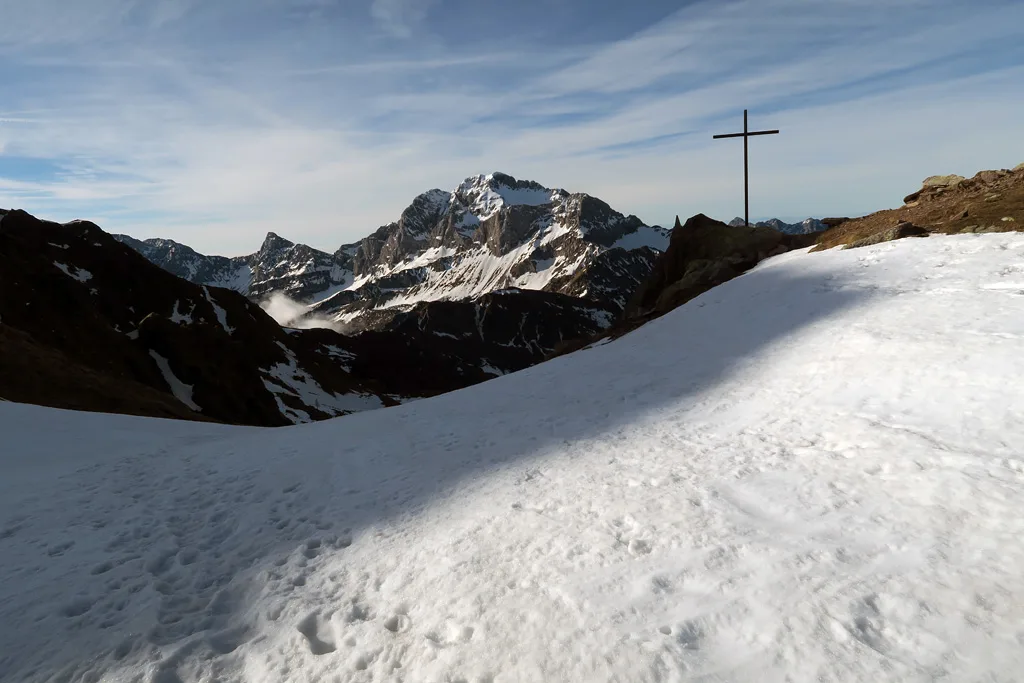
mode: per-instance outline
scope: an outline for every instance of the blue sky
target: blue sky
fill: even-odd
[[[209,253],[253,252],[269,230],[326,250],[361,237],[396,217],[415,195],[434,186],[449,190],[467,176],[498,170],[567,190],[588,192],[654,225],[701,212],[727,220],[742,213],[742,143],[710,136],[740,130],[745,107],[755,128],[780,128],[783,134],[751,140],[751,209],[753,218],[856,215],[896,205],[928,175],[1008,167],[1024,162],[1024,4],[1017,0],[712,0],[701,2],[593,0],[87,0],[0,0],[0,207],[19,207],[52,219],[90,218],[109,231],[177,239]]]

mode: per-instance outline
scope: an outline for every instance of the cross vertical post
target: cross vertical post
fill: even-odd
[[[748,111],[744,108],[743,146],[744,144],[744,193],[745,215],[745,226],[749,227],[749,184],[748,161],[748,142],[749,138],[748,129]]]
[[[748,160],[748,137],[758,135],[779,134],[779,130],[756,131],[752,132],[748,130],[748,111],[744,109],[743,132],[739,133],[714,135],[714,139],[724,138],[743,137],[744,151],[744,184],[745,226],[749,227],[749,183]]]

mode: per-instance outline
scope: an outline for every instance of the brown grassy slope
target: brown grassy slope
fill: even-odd
[[[845,222],[822,233],[812,252],[843,245],[848,245],[894,227],[901,222],[910,222],[933,233],[952,234],[967,232],[1003,232],[1024,230],[1024,164],[1013,170],[981,171],[972,178],[959,180],[955,177],[934,181],[906,198],[904,205],[897,209],[884,210]]]

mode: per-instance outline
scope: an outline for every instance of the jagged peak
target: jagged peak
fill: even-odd
[[[455,192],[487,188],[496,191],[502,188],[518,190],[534,190],[546,192],[557,192],[561,194],[569,194],[558,188],[549,188],[535,181],[518,179],[511,175],[500,171],[467,177],[457,188]]]
[[[484,220],[503,208],[511,206],[541,206],[565,200],[569,195],[562,189],[552,189],[530,180],[518,180],[511,175],[496,171],[489,174],[472,176],[465,179],[450,195],[449,205],[467,210],[479,219]]]
[[[259,251],[264,252],[275,250],[286,249],[295,246],[295,243],[281,237],[273,232],[268,232],[263,242]]]
[[[415,207],[429,209],[438,210],[442,209],[449,204],[451,193],[435,188],[418,195],[413,201],[411,207]]]

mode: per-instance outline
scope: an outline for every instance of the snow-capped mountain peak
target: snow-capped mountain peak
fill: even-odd
[[[499,172],[469,177],[451,194],[451,206],[466,210],[482,222],[506,206],[541,206],[562,201],[568,197],[566,190],[547,188],[534,181],[518,180],[510,175]]]
[[[603,326],[619,313],[633,290],[650,272],[657,254],[667,246],[669,230],[647,226],[636,216],[625,216],[597,198],[496,172],[467,177],[451,191],[432,189],[417,195],[395,221],[382,226],[357,243],[344,245],[331,254],[289,241],[270,232],[257,253],[221,265],[223,270],[248,278],[241,289],[252,298],[262,299],[280,291],[345,325],[363,329],[379,324],[381,319],[426,301],[465,300],[503,289],[539,290],[587,300],[606,311],[599,316]],[[126,241],[159,264],[170,255],[125,237]],[[204,269],[179,268],[173,272],[203,285]]]
[[[777,218],[751,223],[757,227],[769,227],[785,234],[808,234],[825,230],[828,226],[818,219],[810,217],[797,223],[787,223]],[[745,225],[745,221],[742,217],[736,217],[727,224],[734,227]]]

